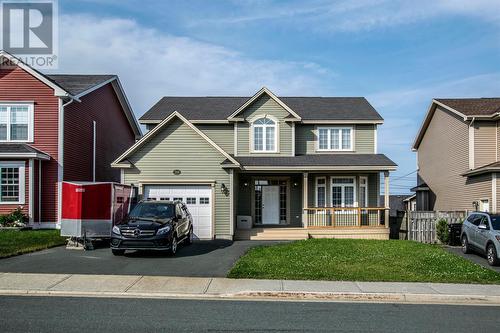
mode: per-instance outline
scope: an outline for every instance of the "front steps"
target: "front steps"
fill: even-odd
[[[290,228],[254,228],[247,230],[237,229],[235,233],[234,239],[237,240],[299,240],[308,238],[308,231],[303,228]]]
[[[294,228],[288,227],[286,228],[254,228],[247,230],[237,229],[234,236],[234,240],[299,240],[311,238],[338,238],[361,239],[389,239],[389,229],[383,227],[363,228],[322,228],[314,229]]]

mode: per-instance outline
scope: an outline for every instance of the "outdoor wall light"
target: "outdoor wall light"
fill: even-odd
[[[244,182],[243,185],[244,187],[248,187],[248,182]]]
[[[296,183],[295,181],[293,184],[294,187],[297,187],[298,185],[297,181]]]
[[[227,196],[229,194],[229,190],[223,182],[221,185],[221,192],[225,195]]]

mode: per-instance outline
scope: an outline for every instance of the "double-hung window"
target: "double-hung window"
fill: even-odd
[[[7,142],[5,141],[20,142],[28,142],[33,141],[33,104],[16,104],[0,103],[0,141]]]
[[[353,151],[353,127],[318,127],[318,151]]]
[[[316,206],[319,207],[325,207],[326,205],[326,177],[319,177],[317,178],[316,179]]]
[[[368,178],[363,176],[364,177],[360,177],[359,182],[360,182],[359,187],[359,192],[360,190],[359,197],[359,206],[363,208],[366,207],[368,207],[367,202],[368,204]]]
[[[355,199],[356,195],[355,186],[355,181],[354,177],[331,177],[331,197],[332,207],[353,207],[357,204]]]
[[[12,162],[0,162],[0,204],[24,204],[25,174],[25,166],[23,162]]]
[[[277,125],[275,121],[269,118],[265,117],[256,120],[252,123],[253,135],[253,152],[277,152]]]

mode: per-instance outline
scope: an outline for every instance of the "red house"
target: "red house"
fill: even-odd
[[[61,205],[61,181],[111,181],[120,182],[120,170],[110,168],[111,162],[136,141],[141,135],[141,131],[117,76],[113,75],[45,75],[21,62],[16,58],[4,51],[0,51],[0,214],[6,214],[21,206],[34,227],[56,227],[60,221]]]

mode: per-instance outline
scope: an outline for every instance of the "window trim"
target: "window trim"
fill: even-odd
[[[0,205],[24,205],[26,198],[25,191],[26,179],[26,166],[24,161],[0,161],[0,168],[15,168],[15,167],[19,168],[19,201],[11,201],[5,202],[1,201],[1,195],[0,198]],[[0,185],[0,191],[1,189],[1,183]]]
[[[315,205],[316,207],[320,207],[319,204],[318,203],[318,189],[321,187],[323,187],[325,191],[324,196],[325,194],[324,203],[325,201],[325,205],[321,207],[327,207],[328,204],[327,199],[327,183],[326,176],[322,176],[320,177],[316,177],[315,182]],[[319,180],[321,179],[325,180],[325,183],[323,184],[319,184]]]
[[[336,179],[352,179],[354,183],[350,184],[335,184],[335,186],[339,186],[342,187],[341,194],[341,208],[351,208],[350,206],[346,206],[345,203],[345,189],[343,189],[347,186],[352,186],[353,188],[353,203],[352,207],[359,207],[359,204],[357,196],[357,184],[356,177],[354,176],[331,176],[330,179],[330,193],[331,191],[330,199],[330,203],[331,207],[334,207],[333,202],[333,193],[332,189],[334,185],[333,180]]]
[[[7,140],[0,140],[0,142],[25,142],[32,143],[34,140],[34,102],[10,102],[0,101],[0,106],[6,107],[8,108],[7,125]],[[11,128],[10,130],[11,122],[11,107],[28,107],[28,136],[27,140],[10,140],[10,136]]]
[[[354,132],[354,126],[316,126],[316,151],[321,152],[337,152],[339,151],[346,152],[344,151],[351,152],[355,151],[354,144],[355,146],[354,137],[355,139]],[[331,140],[331,131],[335,129],[336,130],[340,130],[339,143],[339,149],[332,149]],[[350,140],[351,142],[350,149],[343,149],[342,146],[343,141],[342,130],[349,129],[350,131]],[[324,149],[320,148],[320,144],[319,131],[325,129],[328,131],[327,140],[327,144],[328,148]]]
[[[278,119],[270,115],[265,114],[263,115],[259,115],[252,118],[250,128],[250,149],[251,153],[265,154],[268,153],[279,153],[279,123]],[[264,127],[262,128],[270,127],[274,127],[275,131],[274,132],[274,150],[265,150],[266,146],[266,134],[263,129],[263,150],[255,150],[255,137],[254,135],[255,131],[255,127]],[[268,125],[255,125],[255,122],[264,118],[268,118],[274,122],[274,126]]]

